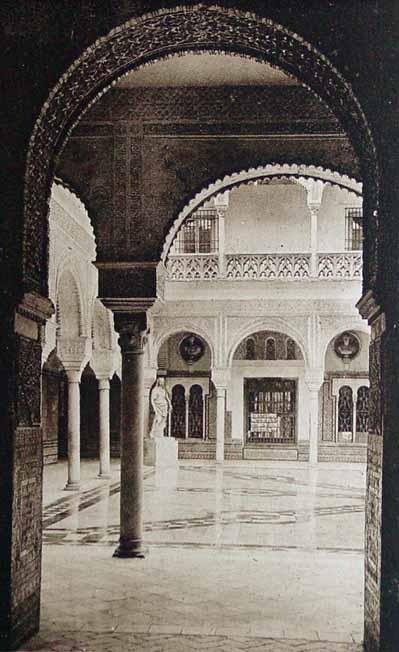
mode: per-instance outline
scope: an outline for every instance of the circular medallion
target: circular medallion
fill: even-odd
[[[360,343],[357,337],[353,333],[346,331],[341,334],[335,339],[334,346],[334,350],[337,356],[344,361],[349,361],[356,357],[360,350]]]
[[[197,336],[193,334],[190,334],[181,341],[179,348],[180,354],[184,361],[190,364],[194,363],[201,359],[204,354],[205,348],[204,342]]]

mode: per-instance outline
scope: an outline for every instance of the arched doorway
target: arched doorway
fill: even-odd
[[[249,18],[239,12],[194,7],[184,14],[184,21],[177,11],[171,13],[175,23],[175,34],[184,27],[191,39],[198,35],[198,47],[224,48],[224,34],[237,34],[233,38],[232,49],[252,54],[260,59],[277,56],[276,63],[296,73],[306,81],[308,73],[310,85],[336,109],[336,114],[348,125],[348,129],[359,148],[360,160],[365,162],[362,167],[366,181],[367,169],[373,168],[373,172],[367,180],[369,184],[366,198],[368,227],[367,275],[366,288],[375,280],[376,270],[375,248],[370,243],[378,242],[373,233],[372,210],[375,206],[377,177],[370,160],[374,159],[371,139],[361,111],[351,90],[342,78],[324,58],[318,58],[314,50],[292,35],[284,33],[275,25]],[[27,210],[25,250],[25,275],[27,287],[45,294],[46,274],[42,274],[41,268],[46,271],[45,230],[40,227],[45,224],[47,190],[46,185],[51,177],[55,156],[71,126],[96,93],[105,88],[112,78],[117,76],[131,65],[131,48],[139,34],[134,32],[136,25],[132,24],[103,40],[85,56],[57,88],[61,91],[61,102],[55,91],[37,126],[30,154],[27,179]],[[109,43],[118,33],[121,37],[120,49],[115,48],[117,62],[109,69],[98,71],[97,63],[102,48],[106,53]],[[53,99],[56,106],[65,106],[62,97],[64,83],[77,90],[70,95],[74,100],[67,111],[51,114]],[[170,26],[166,29],[159,19],[158,33],[165,38],[165,48],[188,49],[180,39],[178,45],[170,42]],[[318,74],[306,72],[302,61],[308,57],[318,70]],[[93,59],[94,82],[87,88],[85,81],[89,76],[90,58]],[[274,51],[277,35],[285,38],[285,47]],[[268,41],[271,35],[273,43],[273,52],[265,52],[263,43]],[[123,38],[129,38],[129,57],[123,51]],[[290,55],[285,61],[286,51],[290,52],[298,50],[298,60]],[[250,42],[245,38],[249,23],[253,32]],[[372,393],[374,404],[379,397],[374,387]],[[204,15],[205,19],[199,29],[197,18]],[[238,23],[235,32],[231,30],[231,21]],[[378,351],[375,352],[377,369],[378,369]],[[215,33],[215,16],[218,28]],[[148,56],[156,56],[155,50]],[[157,33],[157,24],[153,31]]]

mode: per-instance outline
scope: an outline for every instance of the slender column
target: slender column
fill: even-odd
[[[357,410],[356,404],[357,402],[357,389],[356,387],[352,387],[353,397],[353,416],[352,437],[352,443],[355,443],[356,439],[356,430]]]
[[[78,490],[80,482],[80,380],[81,372],[74,370],[66,370],[68,383],[68,430],[67,434],[68,438],[68,479],[65,490]]]
[[[311,222],[311,236],[310,240],[311,258],[311,277],[318,277],[318,262],[317,258],[318,254],[318,239],[317,235],[318,225],[318,219],[319,206],[314,206],[310,206]]]
[[[319,389],[320,385],[317,383],[308,383],[309,393],[310,422],[309,445],[309,462],[312,466],[318,463],[318,437],[319,407]]]
[[[187,439],[189,435],[189,392],[185,391],[185,439]]]
[[[216,460],[219,464],[224,462],[224,452],[225,418],[226,394],[226,388],[217,388],[217,417],[216,440]]]
[[[105,479],[111,477],[110,470],[110,383],[108,378],[103,379],[99,379],[99,431],[100,438],[99,443],[99,477]]]
[[[218,217],[218,243],[219,251],[218,249],[219,265],[219,273],[221,277],[225,277],[225,209],[219,207],[217,211]]]
[[[119,545],[113,556],[124,558],[144,557],[142,538],[143,534],[143,504],[144,488],[143,475],[144,397],[144,355],[145,335],[142,324],[139,320],[126,323],[119,329],[120,335],[119,342],[122,354],[122,385],[121,408],[121,483],[120,506],[120,536]]]
[[[306,179],[302,178],[297,181],[306,188],[307,194],[307,202],[311,217],[310,247],[311,259],[311,264],[310,273],[311,277],[317,277],[318,273],[317,257],[318,255],[317,228],[318,230],[317,221],[318,213],[321,205],[324,187],[324,181],[308,178]]]

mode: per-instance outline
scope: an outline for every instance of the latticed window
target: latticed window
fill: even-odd
[[[347,386],[342,386],[339,391],[338,406],[338,432],[353,432],[353,411],[354,407],[353,402],[353,393],[351,387]]]
[[[369,389],[367,386],[363,386],[358,389],[357,395],[356,408],[356,433],[364,433],[368,432],[369,420]]]
[[[217,252],[219,247],[218,236],[218,217],[215,209],[200,209],[187,219],[182,225],[174,241],[171,251],[172,254],[180,254],[213,253]]]
[[[190,438],[203,438],[203,418],[204,414],[203,409],[203,394],[202,387],[198,385],[195,385],[190,388],[189,401],[189,424],[188,433]]]
[[[254,360],[256,356],[255,341],[253,338],[248,338],[246,341],[246,359],[249,360]]]
[[[276,360],[276,343],[274,338],[267,338],[265,345],[265,359],[268,360]]]
[[[172,401],[171,424],[171,435],[174,437],[179,437],[184,438],[186,434],[186,409],[185,390],[182,385],[175,385],[172,390]]]
[[[345,248],[347,251],[360,250],[363,248],[363,216],[361,208],[345,208],[345,227],[346,231],[345,236]]]
[[[288,360],[295,360],[296,358],[296,350],[295,343],[292,339],[288,338],[286,343],[287,359]]]

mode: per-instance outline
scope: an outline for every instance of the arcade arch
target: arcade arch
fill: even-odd
[[[246,15],[239,11],[197,5],[182,12],[177,9],[158,13],[133,21],[118,29],[89,48],[59,82],[44,107],[33,134],[27,163],[24,251],[23,264],[26,290],[46,294],[47,278],[46,243],[46,221],[49,181],[52,176],[55,160],[73,125],[97,94],[97,98],[109,85],[110,81],[131,67],[136,54],[135,64],[166,54],[167,50],[183,51],[195,47],[248,53],[260,60],[268,59],[296,74],[327,102],[341,120],[351,137],[359,155],[365,187],[366,250],[365,290],[373,289],[377,275],[377,227],[378,173],[375,153],[371,135],[362,110],[349,85],[332,64],[313,47],[274,23]],[[142,324],[133,326],[129,343],[122,341],[123,355],[127,353],[134,337],[138,353],[142,352]],[[144,55],[142,36],[148,25],[155,44],[148,47],[147,36]],[[369,294],[361,306],[364,316],[369,316],[369,304],[374,302]],[[174,22],[175,30],[163,24],[165,15]],[[113,307],[120,317],[126,313],[114,302]],[[188,39],[197,41],[193,47],[184,41]],[[144,309],[148,306],[145,301],[139,305]],[[110,44],[119,45],[110,49]],[[252,29],[248,38],[248,27]]]

